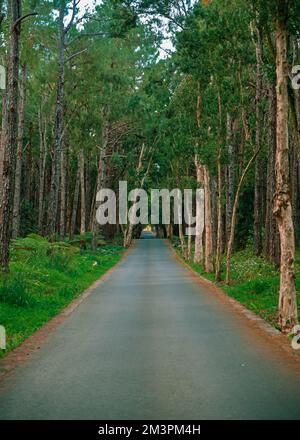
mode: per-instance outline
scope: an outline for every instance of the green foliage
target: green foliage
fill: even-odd
[[[28,285],[27,287],[28,279],[26,282],[24,275],[20,273],[16,273],[15,275],[6,275],[0,284],[0,303],[4,303],[9,304],[13,306],[17,306],[22,307],[34,304],[34,300],[28,292]]]

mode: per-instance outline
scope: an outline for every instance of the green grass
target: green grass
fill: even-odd
[[[228,295],[238,301],[270,323],[277,328],[278,314],[278,301],[280,278],[278,269],[264,259],[253,255],[252,249],[247,249],[242,251],[235,253],[232,259],[232,264],[231,277],[232,281],[230,286],[224,285],[225,271],[225,261],[222,262],[222,276],[223,282],[218,284]],[[296,254],[297,293],[299,316],[300,319],[300,252]],[[215,281],[215,274],[206,274],[202,266],[189,262],[188,264],[199,274],[209,280]],[[181,257],[180,244],[175,237],[173,244],[177,252]]]
[[[120,260],[124,250],[121,246],[114,244],[105,244],[102,239],[96,254],[90,250],[83,251],[69,243],[57,243],[51,244],[41,237],[32,234],[25,239],[17,240],[12,247],[10,267],[11,271],[9,275],[0,277],[0,324],[6,328],[7,336],[7,352],[0,352],[0,357],[2,357],[17,346],[56,315],[74,299]]]

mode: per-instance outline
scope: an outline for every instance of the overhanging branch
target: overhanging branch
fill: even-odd
[[[32,12],[28,13],[20,17],[14,22],[13,27],[14,29],[23,21],[28,18],[32,16],[36,16],[39,14],[36,12]]]
[[[87,48],[84,49],[73,54],[66,59],[65,62],[66,63],[70,61],[81,54],[87,51]]]

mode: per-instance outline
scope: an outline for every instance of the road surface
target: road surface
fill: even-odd
[[[88,419],[97,420],[212,419],[300,419],[300,383],[294,370],[284,366],[276,359],[271,350],[248,324],[213,294],[198,284],[187,269],[175,260],[170,250],[162,240],[140,240],[134,249],[108,278],[50,337],[25,365],[20,366],[2,382],[0,394],[0,419]]]

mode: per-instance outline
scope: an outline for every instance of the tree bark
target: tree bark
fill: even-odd
[[[233,137],[233,122],[231,117],[228,113],[227,118],[227,142],[228,154],[227,177],[227,183],[226,206],[226,230],[227,244],[229,239],[231,231],[231,221],[232,217],[234,200],[235,188],[235,167]]]
[[[279,324],[283,332],[289,332],[298,322],[298,318],[296,297],[295,250],[295,240],[292,209],[290,195],[289,145],[288,124],[288,82],[287,39],[287,15],[288,11],[287,2],[279,2],[278,9],[278,14],[276,26],[276,52],[277,100],[277,130],[276,134],[277,140],[276,163],[276,190],[274,212],[276,216],[279,230],[281,247],[280,282],[279,303]]]
[[[280,265],[280,241],[278,228],[276,219],[273,213],[273,206],[276,182],[275,171],[276,149],[276,94],[275,85],[269,88],[269,108],[268,113],[269,125],[268,134],[269,152],[268,156],[267,179],[266,206],[265,242],[265,253],[268,260],[278,266]]]
[[[6,100],[6,96],[7,92],[3,90],[2,109],[2,115],[1,134],[0,155],[0,191],[2,191],[3,185],[3,172],[5,153],[5,125],[7,120],[7,116],[5,113],[7,109]]]
[[[19,101],[18,116],[19,116],[18,125],[17,154],[16,158],[15,177],[14,198],[13,213],[12,234],[12,238],[17,238],[20,234],[20,209],[21,189],[22,167],[23,148],[24,132],[25,112],[26,90],[26,76],[27,72],[26,68],[26,64],[22,64],[22,70]]]
[[[81,234],[85,234],[86,230],[86,207],[85,186],[85,164],[84,153],[83,149],[81,149],[80,154],[80,176],[81,196],[81,221],[80,232]]]
[[[218,168],[218,182],[217,205],[217,213],[218,211],[217,220],[217,243],[216,262],[215,273],[216,281],[219,282],[221,281],[221,269],[222,247],[223,249],[222,240],[223,233],[222,220],[223,217],[222,212],[222,184],[223,186],[222,177],[221,152],[221,148],[219,148],[217,168]]]
[[[202,193],[203,197],[199,198],[198,196],[196,199],[196,227],[195,246],[194,259],[194,263],[199,264],[203,264],[204,257],[203,250],[203,243],[204,221],[204,215],[203,217],[204,209],[204,192]],[[204,181],[203,167],[199,160],[197,155],[195,155],[195,160],[196,172],[198,188],[203,187]]]
[[[190,233],[189,232],[188,238],[187,255],[187,260],[190,261],[192,260],[192,251],[193,235]],[[191,216],[191,212],[189,209],[188,218],[189,227],[192,228],[191,220],[192,222]]]
[[[64,143],[63,143],[61,147],[60,172],[60,191],[61,195],[60,200],[60,238],[63,242],[65,238],[66,228],[66,187],[67,183],[66,176],[67,171],[66,170],[66,150],[65,152],[66,147]]]
[[[74,195],[73,200],[73,204],[71,220],[70,227],[70,239],[73,239],[75,231],[76,225],[77,216],[77,212],[79,201],[80,181],[80,157],[78,154],[78,165],[75,183]]]
[[[58,66],[57,96],[56,101],[55,119],[54,140],[53,158],[50,192],[48,210],[48,233],[52,238],[55,233],[56,227],[59,193],[60,167],[61,150],[64,124],[64,92],[65,70],[65,29],[64,25],[65,11],[65,1],[61,1],[59,16],[59,23]]]
[[[213,259],[213,251],[212,228],[212,219],[211,198],[210,177],[208,169],[206,166],[203,166],[204,181],[205,205],[205,264],[204,269],[205,267],[205,272],[210,273],[214,272]]]
[[[38,116],[39,118],[39,134],[40,140],[39,163],[39,189],[38,212],[38,228],[40,233],[43,233],[44,204],[45,175],[46,171],[47,151],[47,123],[45,118],[43,118],[42,111],[41,109]]]
[[[3,141],[1,147],[3,151],[2,182],[2,195],[0,205],[0,267],[3,272],[9,272],[9,256],[10,234],[10,216],[12,203],[13,165],[16,153],[17,137],[17,131],[18,91],[19,69],[19,60],[21,23],[15,26],[15,22],[21,17],[21,0],[12,0],[10,4],[10,36],[9,59],[6,104],[3,114],[5,118],[4,125]]]
[[[262,204],[263,184],[263,163],[261,155],[259,154],[256,159],[255,168],[255,180],[254,203],[254,249],[257,256],[261,255],[263,249],[262,242],[262,236],[263,208]],[[261,31],[256,27],[256,38],[255,42],[256,50],[256,61],[257,65],[256,70],[256,100],[255,104],[256,108],[256,149],[261,151],[262,133],[262,122],[263,118],[261,101],[262,101],[263,84],[262,71],[262,44]]]
[[[30,122],[29,127],[29,139],[26,151],[26,161],[25,168],[26,166],[25,185],[25,199],[30,205],[32,198],[32,192],[33,170],[33,157],[32,153],[33,147],[33,122]]]

